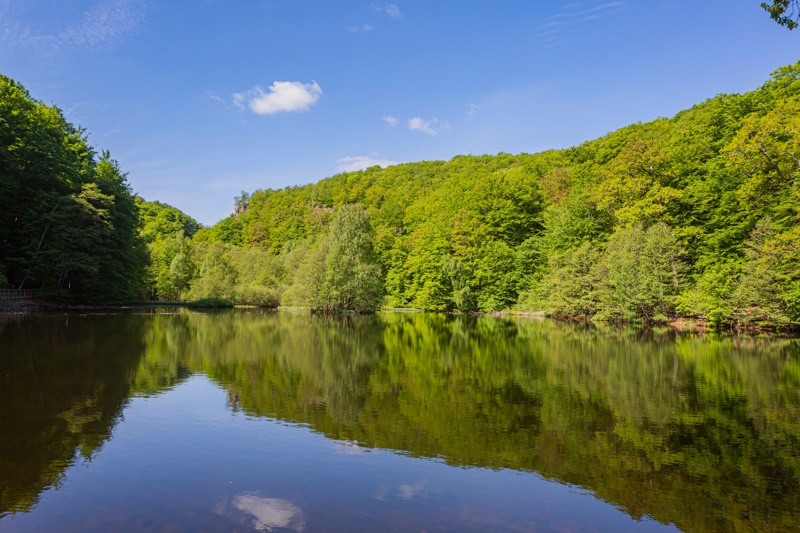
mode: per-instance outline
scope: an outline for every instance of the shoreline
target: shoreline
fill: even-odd
[[[800,337],[800,325],[763,322],[753,323],[727,323],[716,327],[704,317],[690,316],[675,316],[665,323],[634,323],[622,320],[614,321],[595,321],[582,317],[548,317],[544,311],[528,311],[514,310],[486,312],[482,311],[429,311],[413,308],[382,308],[378,312],[411,314],[416,313],[434,313],[455,316],[489,316],[497,318],[523,318],[539,320],[549,319],[554,321],[590,324],[605,324],[619,326],[627,326],[645,329],[666,328],[679,333],[711,333],[715,332],[742,333],[753,335],[763,334],[785,337]],[[308,308],[279,306],[275,307],[265,307],[242,305],[205,305],[195,302],[181,302],[175,301],[165,302],[148,301],[139,303],[108,305],[75,305],[44,303],[39,303],[9,307],[0,307],[0,316],[28,315],[38,313],[116,311],[179,308],[208,312],[241,309],[259,310],[273,312],[302,313],[315,314]],[[344,315],[369,314],[375,313],[344,313]]]

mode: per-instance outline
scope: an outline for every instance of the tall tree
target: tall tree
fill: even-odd
[[[36,101],[19,83],[0,75],[0,218],[0,259],[7,283],[19,288],[41,288],[55,296],[73,301],[104,303],[133,301],[140,295],[145,257],[138,233],[139,213],[125,174],[106,151],[98,159],[83,130],[66,121],[60,109]]]
[[[350,310],[363,311],[376,310],[380,305],[383,294],[383,280],[381,270],[373,249],[374,231],[370,223],[369,215],[364,206],[359,204],[351,204],[341,208],[334,217],[330,228],[329,247],[326,260],[327,264],[327,276],[337,308]]]

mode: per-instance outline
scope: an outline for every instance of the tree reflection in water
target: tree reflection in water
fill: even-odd
[[[128,396],[161,394],[193,373],[203,373],[224,388],[230,409],[304,425],[346,446],[386,448],[412,456],[439,458],[450,465],[534,471],[546,478],[580,486],[638,518],[645,516],[692,531],[754,529],[777,531],[790,530],[800,521],[800,344],[797,340],[718,335],[678,335],[670,331],[603,328],[525,319],[411,314],[324,318],[285,313],[238,311],[225,313],[81,318],[80,328],[64,327],[64,319],[5,326],[0,333],[12,352],[0,362],[4,381],[1,424],[20,429],[2,441],[2,512],[30,508],[40,490],[56,483],[77,449],[88,458],[108,436]],[[298,509],[287,524],[301,531],[305,520],[295,504],[251,494],[238,496],[231,504],[268,529]],[[409,484],[400,496],[411,498],[426,486]],[[34,459],[22,463],[22,448]],[[28,355],[33,353],[33,375]]]

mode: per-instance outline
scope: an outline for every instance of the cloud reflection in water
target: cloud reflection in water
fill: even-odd
[[[305,526],[305,519],[301,508],[284,499],[270,498],[261,497],[251,493],[243,493],[236,496],[231,503],[233,507],[253,517],[253,527],[259,531],[272,531],[276,529],[290,529],[301,533]]]

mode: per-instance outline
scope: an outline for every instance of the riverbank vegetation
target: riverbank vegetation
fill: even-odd
[[[0,75],[0,268],[2,285],[17,288],[38,288],[44,293],[69,301],[127,302],[137,298],[148,255],[138,235],[139,215],[126,175],[108,152],[97,153],[88,143],[85,131],[69,123],[58,108],[35,101],[21,85]]]
[[[31,117],[25,131],[56,129],[69,173],[54,173],[52,165],[36,175],[53,174],[54,178],[37,183],[21,161],[3,171],[3,249],[0,265],[9,286],[68,288],[72,299],[153,298],[162,300],[216,298],[258,306],[299,305],[327,311],[376,309],[380,306],[456,311],[541,310],[556,317],[664,322],[679,315],[703,318],[715,324],[764,324],[787,328],[800,322],[800,63],[779,69],[760,89],[744,94],[720,95],[669,118],[635,124],[572,148],[532,154],[455,157],[449,161],[418,162],[340,174],[309,185],[243,193],[235,199],[234,214],[207,228],[171,206],[133,198],[118,165],[106,154],[98,158],[86,144],[83,132],[66,123],[58,110],[33,101],[21,87],[4,78],[2,109],[53,117],[39,125]],[[21,154],[33,140],[6,128],[3,142],[8,154]],[[25,160],[55,157],[33,150]]]

